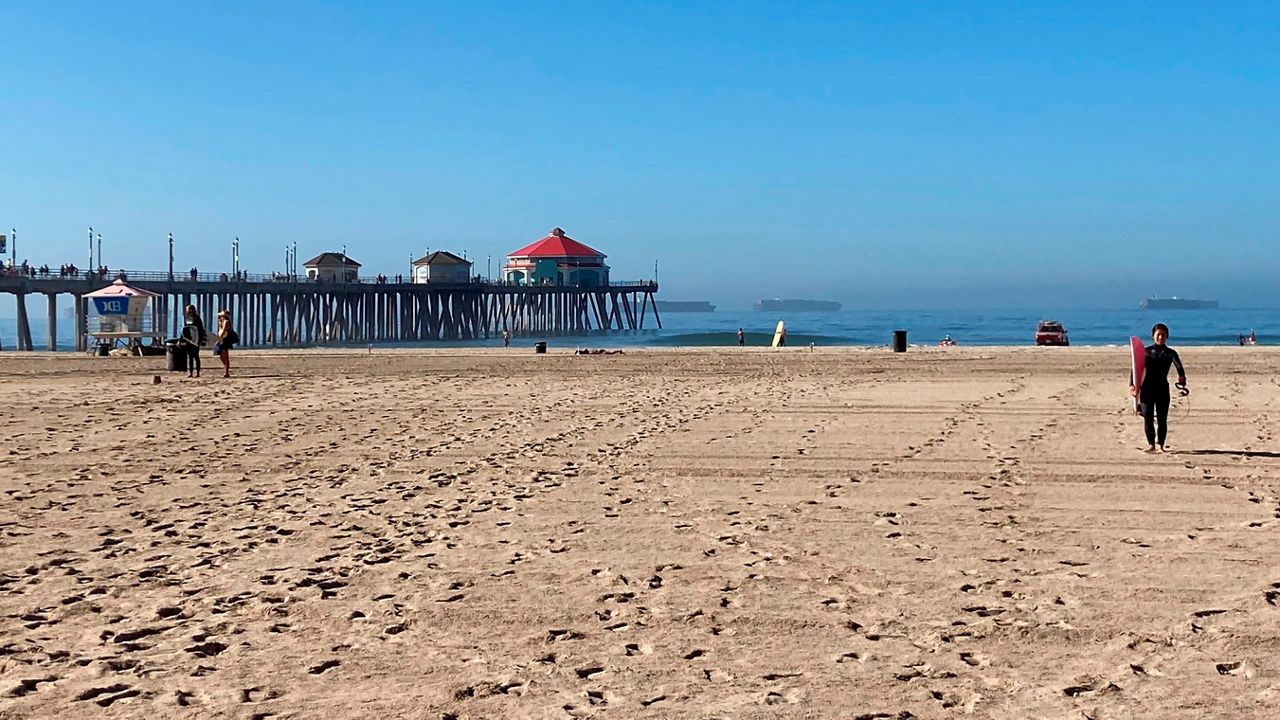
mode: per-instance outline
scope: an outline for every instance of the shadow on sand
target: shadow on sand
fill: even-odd
[[[1177,451],[1176,454],[1187,455],[1219,455],[1254,458],[1280,458],[1280,452],[1267,451],[1232,450],[1216,449],[1205,449],[1201,450],[1193,450]]]

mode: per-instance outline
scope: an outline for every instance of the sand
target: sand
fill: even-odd
[[[1280,718],[1280,551],[1280,386],[1274,373],[1280,353],[1266,348],[1184,349],[1193,404],[1174,406],[1168,455],[1145,456],[1140,421],[1125,410],[1126,349],[819,350],[629,351],[623,356],[585,357],[512,350],[239,353],[236,379],[221,381],[210,358],[200,381],[161,371],[162,359],[0,355],[0,597],[0,717],[469,718],[653,717],[658,718]]]

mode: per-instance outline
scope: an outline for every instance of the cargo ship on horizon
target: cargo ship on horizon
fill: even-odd
[[[1190,299],[1177,297],[1161,298],[1154,296],[1144,300],[1139,304],[1142,310],[1180,310],[1218,309],[1219,305],[1218,300]]]
[[[838,311],[843,307],[841,303],[833,301],[794,299],[763,299],[754,303],[754,309],[758,311],[769,311],[774,312],[781,311],[810,312],[833,312]]]
[[[708,301],[679,301],[655,300],[655,304],[659,312],[690,313],[707,313],[715,311],[716,306]]]

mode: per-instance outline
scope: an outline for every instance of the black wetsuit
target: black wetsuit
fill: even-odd
[[[1146,347],[1144,377],[1139,395],[1143,410],[1145,434],[1149,445],[1164,446],[1167,434],[1167,419],[1171,398],[1168,374],[1171,367],[1176,367],[1180,383],[1185,380],[1185,371],[1176,351],[1164,345],[1155,344]]]
[[[189,374],[201,372],[201,365],[199,347],[207,341],[207,335],[202,322],[197,318],[187,320],[183,332],[183,344],[187,354]]]

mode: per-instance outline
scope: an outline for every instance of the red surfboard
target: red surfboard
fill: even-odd
[[[1145,345],[1139,337],[1131,336],[1130,344],[1132,359],[1131,370],[1133,382],[1137,392],[1132,400],[1134,412],[1140,412],[1140,391],[1145,374]]]

